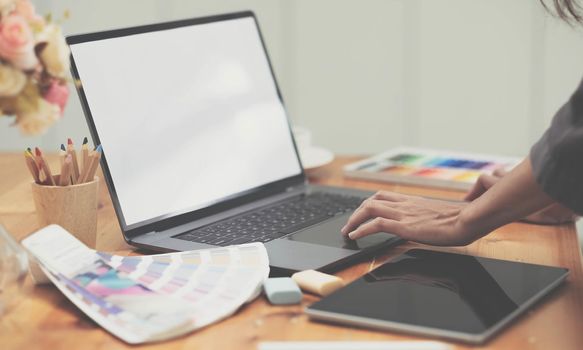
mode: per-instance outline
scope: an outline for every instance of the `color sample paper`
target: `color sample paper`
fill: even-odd
[[[242,305],[259,295],[262,285],[269,275],[268,257],[263,244],[258,243],[204,250],[144,256],[121,256],[98,252],[88,248],[58,225],[50,225],[26,238],[22,243],[38,261],[41,268],[58,289],[70,299],[76,306],[108,331],[129,343],[141,343],[166,339],[195,330],[222,319],[232,314]]]
[[[413,154],[409,153],[401,153],[388,158],[390,165],[380,171],[387,173],[423,177],[430,179],[439,179],[473,183],[486,170],[493,170],[497,168],[502,168],[511,165],[503,162],[489,161],[478,161],[470,159],[438,156],[429,156],[417,153]]]
[[[345,174],[350,177],[390,182],[440,187],[447,188],[468,190],[475,182],[481,174],[489,174],[498,168],[509,169],[519,163],[519,158],[472,154],[455,152],[429,150],[414,148],[397,148],[358,162],[347,165],[344,169]]]

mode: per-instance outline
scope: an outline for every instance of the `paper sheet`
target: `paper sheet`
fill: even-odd
[[[118,256],[94,251],[84,245],[64,229],[56,225],[50,225],[26,238],[22,243],[36,259],[47,276],[75,305],[108,331],[129,343],[140,343],[167,339],[205,326],[231,315],[243,304],[256,297],[269,273],[268,256],[262,243],[256,243],[204,250],[144,256]]]

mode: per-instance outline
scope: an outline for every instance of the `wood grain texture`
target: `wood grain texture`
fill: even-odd
[[[94,249],[97,238],[97,215],[98,197],[99,179],[95,177],[94,181],[67,186],[48,186],[31,183],[31,188],[36,211],[36,216],[39,226],[42,227],[52,224],[57,224],[63,227],[88,246]],[[60,181],[60,176],[55,176],[55,181]]]
[[[583,345],[583,276],[580,252],[574,225],[540,226],[514,222],[465,247],[449,248],[436,248],[407,243],[378,254],[369,260],[360,262],[336,274],[348,282],[354,280],[378,265],[409,249],[417,247],[548,265],[567,267],[571,272],[566,283],[505,329],[497,336],[480,348],[497,349],[581,349]],[[219,323],[172,341],[142,347],[152,349],[255,349],[260,340],[402,340],[422,338],[392,332],[376,331],[312,322],[301,312],[304,307],[317,300],[316,296],[306,294],[300,306],[270,306],[263,296],[245,306],[233,316]],[[29,281],[21,302],[0,320],[0,349],[134,349],[103,330],[78,310],[51,285],[33,287]],[[16,238],[21,239],[38,228],[36,221],[30,188],[31,177],[20,154],[0,154],[0,221]],[[458,199],[463,196],[462,192],[345,179],[341,174],[341,166],[358,158],[342,157],[330,165],[311,175],[311,181],[315,183],[375,190],[382,189],[427,196]],[[142,253],[128,246],[123,240],[105,184],[101,183],[99,192],[97,249],[125,255]],[[458,349],[477,348],[462,344],[452,343]],[[51,165],[58,164],[57,156],[47,158]]]

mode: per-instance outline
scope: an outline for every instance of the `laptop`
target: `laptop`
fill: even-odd
[[[103,145],[101,165],[124,238],[131,245],[158,251],[184,251],[256,242],[265,243],[272,268],[290,272],[308,269],[333,270],[358,257],[401,242],[394,234],[381,233],[353,241],[344,238],[339,231],[351,213],[370,193],[365,191],[308,184],[290,127],[288,118],[255,16],[251,11],[87,34],[69,36],[73,77],[80,82],[77,89],[94,143]]]

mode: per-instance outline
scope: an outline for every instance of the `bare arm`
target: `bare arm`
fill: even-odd
[[[552,199],[544,193],[533,177],[530,160],[527,156],[521,163],[481,196],[470,203],[463,212],[460,219],[464,222],[465,225],[479,233],[476,239],[505,224],[521,219],[554,203]]]
[[[522,221],[537,224],[550,225],[568,223],[577,221],[579,217],[574,211],[557,202],[552,202],[554,203],[542,209],[523,218]],[[467,201],[472,201],[481,196],[505,176],[509,173],[502,168],[494,170],[493,174],[484,174],[480,176],[472,188],[467,194],[464,199]]]
[[[553,200],[540,189],[533,176],[529,158],[527,158],[482,195],[470,203],[455,203],[387,192],[380,192],[368,199],[355,211],[341,232],[353,239],[381,231],[393,233],[407,240],[436,245],[463,245],[468,244],[503,225],[522,218],[553,203]]]

